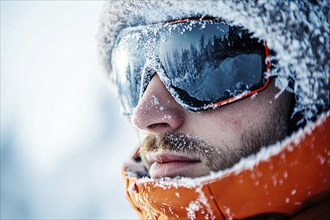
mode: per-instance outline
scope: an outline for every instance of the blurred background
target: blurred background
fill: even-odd
[[[97,31],[102,1],[1,1],[1,211],[1,219],[136,219],[137,217],[125,197],[124,186],[121,175],[122,164],[133,152],[138,142],[136,133],[120,113],[119,103],[111,92],[97,57]]]

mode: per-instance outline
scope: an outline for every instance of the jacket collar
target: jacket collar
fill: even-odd
[[[124,167],[123,173],[125,180],[127,197],[142,218],[157,219],[162,218],[218,219],[245,218],[265,213],[276,213],[281,216],[292,216],[308,206],[323,199],[329,195],[330,189],[330,111],[317,121],[294,134],[289,138],[276,146],[272,146],[247,159],[242,161],[231,169],[212,175],[195,179],[188,178],[157,180],[135,177],[130,174],[129,167]]]

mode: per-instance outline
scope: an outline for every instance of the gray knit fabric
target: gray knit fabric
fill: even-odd
[[[272,1],[239,0],[173,1],[141,0],[114,0],[105,4],[102,12],[99,36],[99,52],[102,62],[111,81],[112,77],[110,61],[113,44],[120,31],[129,26],[135,26],[168,21],[183,18],[206,16],[220,17],[237,25],[241,25],[253,32],[255,36],[266,40],[269,47],[276,52],[276,57],[278,64],[276,68],[271,71],[278,76],[275,84],[283,91],[288,88],[289,78],[295,81],[293,89],[297,99],[296,111],[303,112],[306,119],[310,119],[320,111],[326,111],[329,107],[329,55],[330,41],[329,34],[330,30],[329,21],[329,1],[304,1],[300,0],[296,1],[270,0]]]

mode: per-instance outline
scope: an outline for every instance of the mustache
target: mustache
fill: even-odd
[[[140,156],[148,169],[150,166],[147,161],[145,156],[147,152],[163,150],[166,151],[178,152],[196,157],[213,171],[223,170],[232,166],[237,162],[238,162],[241,156],[234,151],[229,149],[230,148],[226,146],[220,147],[216,147],[209,144],[201,138],[189,134],[181,133],[165,133],[167,134],[159,135],[149,134],[145,136],[140,147],[139,152]]]
[[[181,133],[165,133],[167,134],[159,135],[155,135],[149,134],[146,136],[144,138],[141,146],[140,149],[147,151],[165,150],[179,152],[184,152],[186,151],[190,153],[190,151],[203,148],[209,148],[208,144],[200,138],[192,136],[192,135]]]

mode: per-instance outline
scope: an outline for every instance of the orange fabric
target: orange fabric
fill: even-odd
[[[289,216],[295,219],[304,219],[308,216],[321,219],[327,218],[330,214],[329,206],[330,182],[330,112],[322,119],[310,128],[305,129],[303,133],[298,132],[297,137],[291,139],[279,153],[273,155],[267,160],[262,160],[252,168],[243,170],[237,173],[233,172],[222,176],[200,182],[196,185],[189,185],[183,180],[146,180],[130,177],[123,173],[126,181],[127,195],[132,205],[137,211],[141,218],[158,219],[189,218],[194,219],[240,219],[268,213]]]
[[[318,220],[329,220],[330,218],[330,198],[329,196],[326,200],[322,201],[321,202],[314,205],[311,208],[304,210],[303,211],[292,218],[290,219],[293,220],[297,220],[306,219],[311,220],[309,219]]]

